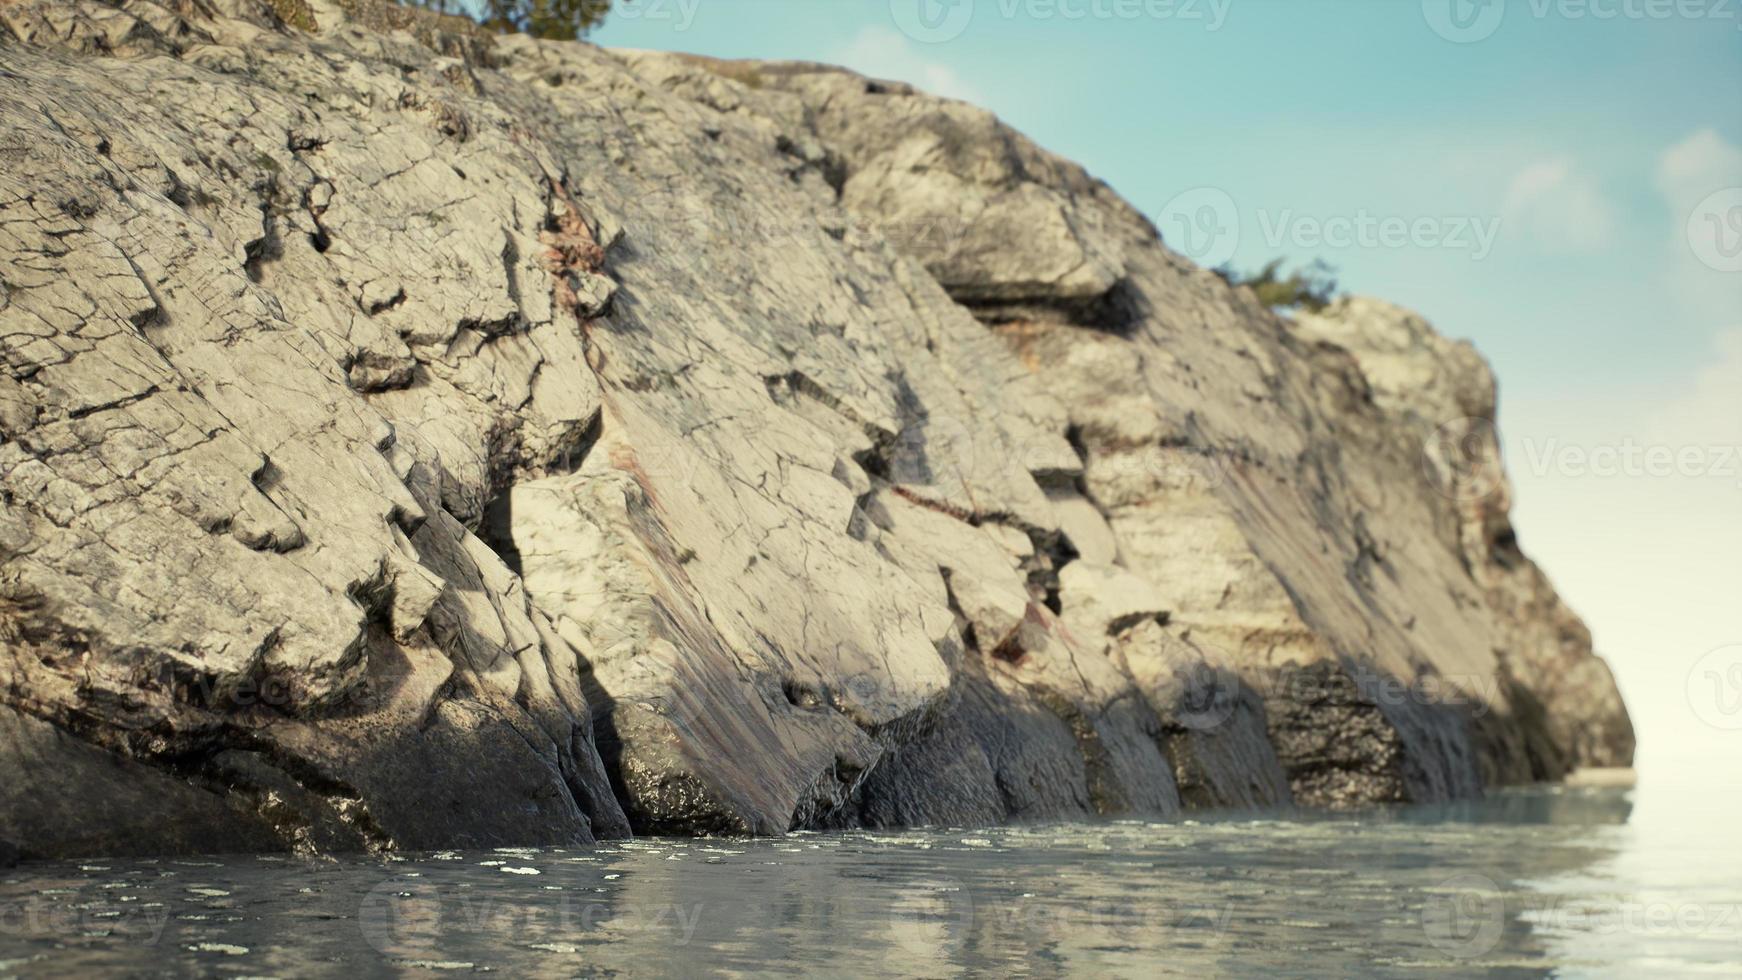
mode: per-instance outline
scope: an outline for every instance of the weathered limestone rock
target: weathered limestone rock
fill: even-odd
[[[490,201],[496,236],[440,232],[428,215],[465,186],[430,154],[442,123],[413,98],[377,122],[366,106],[414,91],[388,63],[356,61],[337,77],[306,40],[285,35],[258,10],[252,23],[140,3],[132,13],[96,4],[9,5],[12,32],[63,51],[6,47],[0,104],[0,268],[3,272],[4,443],[0,445],[0,572],[9,758],[0,833],[33,854],[279,847],[414,847],[588,839],[628,831],[594,748],[576,659],[495,554],[465,526],[494,475],[480,461],[514,440],[508,471],[544,464],[565,425],[585,425],[598,397],[579,385],[544,397],[499,386],[501,376],[529,385],[547,334],[569,377],[588,378],[570,320],[553,327],[547,273],[535,263],[545,195],[529,177]],[[387,377],[423,374],[446,408],[430,420],[368,403]],[[485,354],[466,348],[468,333],[511,320],[518,332]],[[113,50],[137,44],[139,57],[68,61],[64,48]],[[508,256],[523,231],[531,258],[518,270]],[[493,185],[507,176],[481,159],[476,180]],[[513,226],[516,193],[537,210]],[[512,281],[529,281],[524,315]],[[404,313],[417,329],[377,322]]]
[[[1415,314],[1381,301],[1360,297],[1342,300],[1318,315],[1302,316],[1296,327],[1302,335],[1338,345],[1352,354],[1401,444],[1426,446],[1423,464],[1430,481],[1446,495],[1455,521],[1438,521],[1434,527],[1461,556],[1505,639],[1498,651],[1499,679],[1522,710],[1539,715],[1542,730],[1526,729],[1525,747],[1536,775],[1549,779],[1568,768],[1629,766],[1635,749],[1634,731],[1607,665],[1593,654],[1592,636],[1579,618],[1562,602],[1539,567],[1523,554],[1510,521],[1511,485],[1501,465],[1497,428],[1497,389],[1490,367],[1468,343],[1447,341]]]
[[[1049,489],[1069,550],[1154,584],[1153,632],[1214,652],[1197,666],[1225,665],[1234,675],[1211,690],[1232,705],[1264,701],[1265,710],[1223,712],[1233,719],[1265,717],[1276,758],[1255,746],[1239,765],[1208,765],[1230,776],[1208,801],[1263,802],[1285,799],[1278,764],[1299,801],[1335,804],[1469,794],[1485,783],[1555,777],[1585,758],[1631,758],[1631,738],[1612,681],[1538,572],[1497,581],[1516,561],[1469,558],[1504,519],[1508,501],[1490,494],[1472,518],[1435,472],[1433,428],[1463,416],[1492,419],[1492,379],[1474,353],[1433,336],[1437,357],[1406,349],[1378,369],[1367,344],[1285,322],[1164,250],[1147,221],[1079,168],[1050,156],[975,108],[818,65],[722,65],[697,59],[641,53],[630,60],[673,92],[693,91],[695,73],[755,75],[729,110],[816,132],[839,160],[842,205],[898,243],[1015,352],[1061,408],[1082,468],[1027,466]],[[1420,426],[1376,394],[1387,386],[1443,401],[1433,425]],[[1202,738],[1171,745],[1177,773],[1206,768],[1188,756],[1209,751]],[[1075,591],[1089,618],[1118,580]],[[1232,720],[1212,726],[1214,739],[1254,726]],[[1165,719],[1172,688],[1149,685]],[[1234,790],[1254,772],[1264,773],[1250,793]]]
[[[355,0],[25,0],[0,7],[0,838],[29,855],[283,847],[321,850],[576,841],[631,832],[779,833],[792,828],[1171,814],[1191,806],[1437,799],[1631,757],[1626,714],[1582,627],[1515,547],[1504,492],[1468,493],[1487,476],[1435,440],[1442,425],[1493,426],[1493,382],[1478,360],[1400,311],[1358,302],[1291,324],[1168,251],[1142,216],[1098,182],[972,107],[817,65],[733,63],[474,34],[457,21]]]

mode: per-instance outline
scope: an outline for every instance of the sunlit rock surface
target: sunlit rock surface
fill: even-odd
[[[1175,813],[1185,806],[1438,800],[1631,759],[1632,729],[1588,633],[1518,549],[1493,443],[1494,381],[1478,357],[1399,309],[1357,299],[1290,323],[1168,250],[1145,219],[1104,185],[973,107],[819,65],[734,63],[475,34],[458,22],[350,0],[25,1],[0,6],[0,731],[0,839],[28,854],[549,844],[640,832],[713,833]]]

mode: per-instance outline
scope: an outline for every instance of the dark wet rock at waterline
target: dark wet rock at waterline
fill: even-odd
[[[476,33],[408,12],[404,31],[320,0],[289,26],[266,4],[24,0],[0,8],[0,271],[0,647],[0,836],[33,855],[281,848],[326,850],[562,843],[641,832],[770,834],[810,827],[1174,815],[1184,806],[1435,800],[1631,759],[1633,733],[1591,637],[1516,545],[1504,475],[1493,463],[1494,380],[1479,357],[1401,309],[1357,299],[1291,322],[1170,251],[1139,212],[1081,169],[1038,148],[983,110],[819,65],[725,62]]]

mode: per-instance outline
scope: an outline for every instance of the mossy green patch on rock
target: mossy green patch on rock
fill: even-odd
[[[267,6],[282,23],[291,28],[312,33],[320,29],[312,9],[306,0],[266,0]]]

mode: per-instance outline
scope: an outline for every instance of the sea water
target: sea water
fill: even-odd
[[[543,976],[876,975],[916,976],[1493,975],[1742,975],[1742,836],[1732,798],[1695,785],[1653,797],[1649,781],[1640,789],[1540,788],[1493,793],[1484,801],[1339,814],[1292,812],[1199,815],[1178,820],[790,835],[782,839],[641,839],[584,847],[484,850],[327,858],[263,855],[57,861],[0,871],[0,975],[361,976],[392,974]]]

